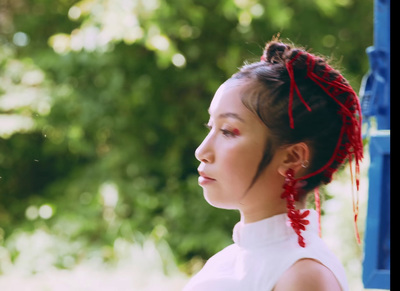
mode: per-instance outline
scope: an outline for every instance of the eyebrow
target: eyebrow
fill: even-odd
[[[241,117],[236,113],[231,112],[227,112],[225,113],[221,113],[219,116],[218,114],[218,118],[233,118],[238,120],[244,123],[245,123],[244,119]]]

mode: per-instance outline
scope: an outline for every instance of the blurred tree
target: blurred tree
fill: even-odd
[[[213,209],[205,203],[197,183],[197,162],[194,157],[194,150],[207,133],[201,125],[208,121],[207,108],[215,90],[245,62],[258,60],[264,43],[280,32],[282,37],[332,58],[357,90],[362,76],[369,68],[364,51],[372,42],[372,1],[350,0],[257,1],[253,0],[192,1],[182,0],[108,0],[56,1],[0,0],[0,226],[5,239],[17,228],[29,229],[43,227],[71,240],[79,240],[91,246],[112,245],[117,237],[138,240],[142,234],[167,241],[181,262],[197,256],[206,258],[230,242],[231,231],[238,218],[238,213]]]

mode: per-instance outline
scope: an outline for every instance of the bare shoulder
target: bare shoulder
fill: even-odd
[[[291,266],[280,278],[275,286],[274,291],[304,291],[302,290],[312,291],[316,290],[321,291],[341,291],[341,287],[334,274],[326,267],[319,262],[315,260],[309,259],[301,259]]]

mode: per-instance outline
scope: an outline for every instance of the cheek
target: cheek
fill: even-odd
[[[247,190],[257,171],[259,162],[260,162],[262,156],[262,152],[259,148],[248,146],[242,146],[244,147],[239,147],[226,151],[225,158],[220,162],[223,162],[223,168],[227,178],[230,182],[232,187],[243,191]]]
[[[240,203],[247,191],[257,170],[259,160],[252,150],[247,147],[241,148],[235,147],[233,148],[226,148],[218,158],[219,162],[217,183],[204,187],[203,191],[206,201],[211,205],[218,208],[231,209],[237,209]]]

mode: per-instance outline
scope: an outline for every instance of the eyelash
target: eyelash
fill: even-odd
[[[222,129],[222,127],[220,130],[225,137],[235,137],[239,135],[239,130],[237,129],[232,130],[232,131],[226,129]],[[206,128],[207,128],[210,132],[212,128],[212,126],[208,124],[204,124]]]

